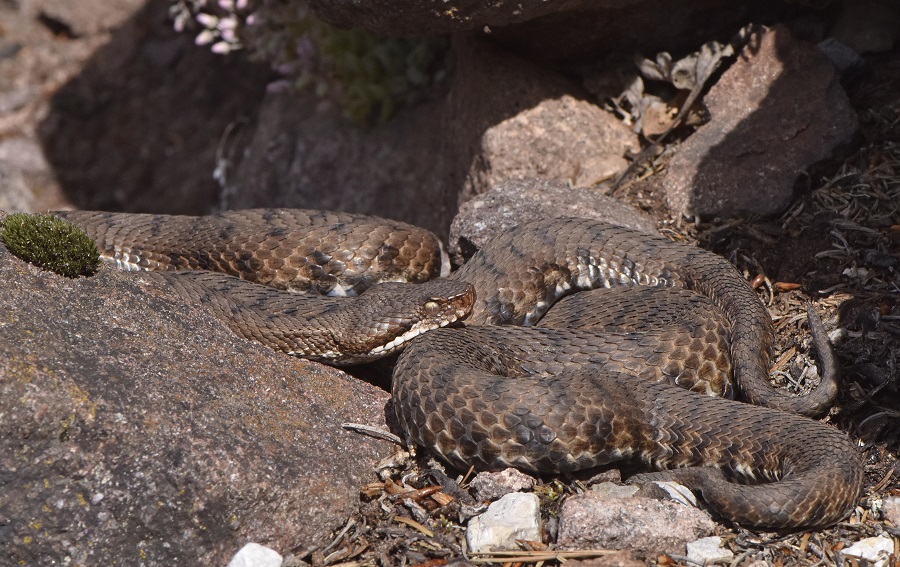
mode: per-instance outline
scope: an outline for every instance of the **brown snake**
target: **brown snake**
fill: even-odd
[[[59,213],[84,228],[121,268],[218,269],[246,279],[257,278],[284,288],[310,288],[342,294],[373,286],[357,298],[331,299],[283,294],[226,276],[201,273],[164,276],[178,294],[207,307],[239,333],[291,353],[336,363],[360,361],[407,343],[394,372],[394,407],[410,442],[425,446],[456,466],[495,469],[510,466],[538,472],[565,472],[622,461],[643,463],[657,469],[679,468],[656,474],[675,478],[698,492],[716,513],[743,524],[780,528],[829,525],[845,517],[857,502],[862,482],[861,458],[851,441],[838,430],[795,413],[820,414],[837,393],[834,362],[821,324],[812,312],[809,325],[826,370],[820,386],[805,396],[791,396],[772,387],[768,380],[773,330],[769,314],[745,281],[727,261],[701,249],[622,228],[582,219],[552,219],[520,227],[498,236],[451,276],[416,286],[375,284],[367,266],[380,263],[398,280],[395,260],[412,256],[431,278],[440,263],[436,251],[410,226],[351,215],[297,211],[242,211],[209,217],[174,217],[81,212]],[[617,303],[599,324],[622,325],[605,331],[496,326],[536,324],[558,297],[578,290],[622,286],[680,287],[699,295],[671,288],[661,301],[644,288],[612,292]],[[373,317],[375,306],[390,310],[342,361],[343,334],[356,332],[357,316]],[[542,324],[564,326],[586,308],[578,294],[561,302]],[[729,384],[715,386],[730,368],[738,395],[760,407],[702,395],[669,385],[676,382],[698,390],[729,394]],[[653,330],[653,320],[671,319],[681,331]],[[467,328],[429,330],[464,318],[471,308]],[[365,241],[363,258],[349,251],[351,242]],[[324,285],[303,281],[310,274],[324,276]],[[700,313],[693,320],[682,319],[678,311]],[[419,311],[406,317],[398,313],[411,306]],[[670,298],[678,308],[663,309]],[[374,337],[387,328],[393,335]],[[647,332],[628,330],[636,324]]]

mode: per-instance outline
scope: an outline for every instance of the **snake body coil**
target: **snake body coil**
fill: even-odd
[[[370,264],[386,265],[389,280],[401,277],[392,260],[409,255],[432,276],[439,265],[439,252],[410,226],[365,217],[307,211],[255,210],[204,217],[173,217],[82,212],[63,214],[97,239],[99,247],[122,267],[224,269],[227,273],[288,289],[309,288],[338,295],[363,292],[357,299],[297,298],[225,275],[166,275],[176,293],[210,308],[239,333],[285,351],[334,363],[361,361],[406,344],[394,373],[394,407],[410,441],[432,449],[455,466],[514,467],[541,472],[569,471],[620,461],[639,461],[656,468],[685,467],[662,472],[699,491],[710,506],[726,517],[745,524],[775,527],[818,526],[837,522],[851,510],[861,490],[862,470],[858,452],[846,436],[823,424],[788,412],[816,415],[828,407],[837,392],[833,358],[821,325],[812,313],[809,324],[826,370],[820,385],[807,396],[791,396],[773,388],[768,380],[773,329],[768,312],[733,266],[712,253],[654,236],[584,219],[556,219],[529,224],[498,236],[450,277],[415,286],[383,287],[367,269]],[[301,350],[283,342],[312,327],[314,336],[352,334],[366,317],[379,321],[372,328],[390,327],[376,310],[391,309],[390,321],[401,319],[397,312],[417,306],[418,311],[407,319],[434,317],[423,325],[403,322],[395,336],[366,337],[365,345],[342,360],[340,340],[322,347],[307,339]],[[578,290],[619,287],[610,291],[614,307],[596,323],[613,329],[562,330],[588,308],[579,295],[562,300],[559,313],[540,319],[557,299]],[[764,408],[706,396],[671,386],[673,382],[701,392],[731,395],[730,371],[739,396]],[[468,328],[425,331],[467,317]],[[354,240],[366,242],[362,257],[343,247]],[[653,288],[673,294],[664,300],[650,299]],[[662,319],[675,324],[675,330],[654,329]],[[348,303],[346,317],[335,316],[343,307],[331,302]],[[694,311],[695,319],[681,319],[678,312]],[[517,328],[503,325],[530,325],[540,322],[541,328]],[[679,306],[669,311],[658,306],[670,301]],[[324,273],[324,283],[316,283],[315,272]]]

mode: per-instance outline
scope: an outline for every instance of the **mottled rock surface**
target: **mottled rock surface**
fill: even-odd
[[[750,214],[772,215],[783,211],[793,199],[795,182],[808,167],[830,156],[835,148],[849,141],[858,128],[857,118],[830,62],[815,46],[793,39],[785,27],[777,26],[762,33],[745,48],[704,99],[712,118],[685,141],[671,160],[664,184],[670,208],[689,216],[711,217],[715,216],[734,217]]]
[[[478,472],[469,484],[473,491],[476,498],[481,501],[489,501],[497,499],[508,494],[532,489],[536,483],[536,478],[512,468],[508,468],[502,471],[492,472]]]
[[[357,508],[359,486],[370,479],[372,465],[391,452],[389,444],[343,430],[340,423],[350,421],[384,426],[386,393],[333,369],[285,356],[233,335],[221,322],[192,308],[139,274],[102,269],[94,278],[67,279],[25,264],[0,247],[0,509],[3,517],[0,556],[13,564],[36,565],[62,564],[223,565],[248,541],[259,542],[284,554],[321,542]]]
[[[546,100],[490,128],[484,133],[481,154],[478,160],[480,182],[486,186],[492,186],[505,179],[522,179],[532,177],[552,178],[567,181],[576,186],[591,186],[611,178],[629,165],[624,156],[627,152],[637,153],[640,148],[637,137],[628,127],[611,113],[586,100],[580,100],[566,94],[561,97]]]
[[[458,266],[498,233],[526,222],[548,218],[565,216],[595,219],[651,233],[656,233],[656,221],[649,215],[631,206],[604,195],[599,190],[580,187],[570,187],[565,181],[529,178],[522,180],[510,180],[499,183],[489,191],[470,200],[462,205],[450,228],[449,251],[453,263]]]
[[[637,497],[627,498],[609,498],[597,492],[588,492],[569,497],[563,505],[560,514],[558,544],[561,549],[628,549],[644,555],[663,553],[684,554],[687,543],[712,534],[716,526],[708,514],[697,509],[672,502]]]

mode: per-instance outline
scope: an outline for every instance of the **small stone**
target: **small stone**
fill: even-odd
[[[895,526],[900,526],[900,497],[885,497],[882,502],[882,513],[885,520],[890,522]]]
[[[537,496],[530,493],[513,493],[507,495],[490,505],[485,513],[470,520],[466,532],[466,538],[469,550],[473,552],[481,552],[520,549],[515,540],[541,541],[540,503]]]
[[[508,494],[532,489],[536,483],[534,478],[513,468],[509,468],[498,472],[479,472],[470,483],[476,499],[480,501],[492,501]]]
[[[700,510],[673,502],[638,497],[610,499],[590,491],[567,498],[560,511],[558,543],[560,549],[629,549],[643,555],[666,553],[684,554],[687,543],[712,534],[716,526],[707,514]]]
[[[893,539],[885,535],[878,535],[880,536],[862,539],[851,546],[839,552],[842,555],[866,560],[871,567],[887,567],[891,555],[894,551],[894,544]]]
[[[281,567],[283,557],[277,552],[272,549],[256,543],[248,543],[238,551],[229,563],[227,567]]]
[[[629,485],[620,485],[609,482],[602,482],[591,487],[591,491],[604,496],[606,498],[628,498],[633,496],[637,493],[639,489],[637,486]]]
[[[729,562],[733,560],[734,556],[733,552],[723,547],[723,538],[716,536],[712,536],[699,539],[693,542],[687,543],[687,556],[690,561],[702,565],[709,565],[715,563]]]

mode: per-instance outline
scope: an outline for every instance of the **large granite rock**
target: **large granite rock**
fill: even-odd
[[[784,210],[794,198],[794,183],[808,167],[830,156],[835,148],[850,141],[858,128],[858,121],[832,64],[815,46],[793,39],[785,27],[777,26],[763,32],[746,47],[704,98],[712,119],[687,139],[670,162],[664,184],[670,209],[688,216],[712,217],[717,216],[774,215]]]
[[[359,487],[370,480],[373,465],[392,450],[388,444],[343,430],[340,423],[350,421],[383,426],[387,393],[333,369],[289,357],[235,336],[223,324],[186,304],[142,275],[103,269],[91,279],[67,279],[21,262],[0,245],[0,563],[30,565],[224,565],[247,540],[263,543],[285,554],[321,542],[357,508]]]

